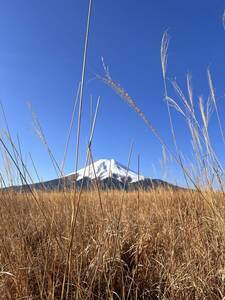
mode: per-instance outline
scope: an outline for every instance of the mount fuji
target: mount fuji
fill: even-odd
[[[130,182],[136,182],[144,179],[144,176],[138,174],[124,166],[115,160],[113,159],[101,159],[92,164],[89,165],[85,168],[80,169],[77,173],[77,181],[81,180],[85,177],[87,177],[93,180],[97,178],[100,180],[103,180],[109,178],[113,178],[118,180],[119,181],[124,182],[125,179]]]
[[[91,164],[90,164],[74,173],[72,173],[62,177],[48,181],[36,183],[29,185],[29,189],[44,190],[56,190],[73,189],[76,185],[76,188],[82,188],[86,190],[92,189],[97,187],[103,190],[110,189],[115,189],[136,190],[140,188],[146,190],[153,188],[161,187],[177,189],[178,187],[167,182],[159,179],[155,179],[147,178],[129,169],[125,166],[113,159],[101,159]],[[22,186],[17,186],[11,187],[14,189],[23,191],[28,189],[28,186],[24,185]]]

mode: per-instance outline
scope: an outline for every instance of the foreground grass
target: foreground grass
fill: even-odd
[[[103,215],[100,208],[98,192],[83,193],[77,217],[73,243],[70,254],[69,266],[67,259],[71,241],[71,215],[73,211],[73,205],[77,206],[77,199],[73,202],[74,194],[54,193],[38,194],[38,200],[45,213],[41,212],[37,204],[29,194],[1,193],[0,202],[0,299],[7,299],[222,299],[225,294],[225,239],[223,222],[197,192],[159,190],[150,192],[136,192],[124,193],[116,191],[104,192],[100,194],[103,207]],[[213,206],[220,214],[224,212],[224,199],[221,194],[205,194],[205,198],[210,199]]]

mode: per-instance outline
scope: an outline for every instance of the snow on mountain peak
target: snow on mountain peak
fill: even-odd
[[[88,165],[85,170],[85,168],[80,169],[77,173],[77,180],[81,180],[84,177],[88,177],[91,179],[99,178],[101,180],[112,177],[115,178],[120,181],[123,181],[126,176],[128,177],[130,182],[136,182],[136,181],[144,179],[144,177],[140,175],[138,176],[137,172],[132,171],[125,166],[124,166],[115,160],[113,159],[101,159],[92,164]]]

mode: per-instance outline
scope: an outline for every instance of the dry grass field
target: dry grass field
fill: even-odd
[[[192,191],[173,191],[155,190],[148,192],[125,192],[111,191],[98,193],[94,191],[75,195],[71,193],[49,193],[21,194],[2,192],[0,198],[0,259],[1,263],[0,276],[0,299],[223,299],[225,292],[225,246],[224,223],[224,196],[220,193],[206,192],[202,194]]]

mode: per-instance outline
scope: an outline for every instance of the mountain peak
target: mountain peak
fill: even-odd
[[[100,159],[95,162],[94,163],[89,165],[85,168],[80,169],[77,173],[77,179],[78,181],[84,178],[85,177],[87,177],[91,179],[99,178],[101,180],[108,178],[115,178],[120,181],[122,182],[127,177],[128,177],[130,182],[136,182],[136,181],[144,179],[144,176],[140,175],[138,177],[138,173],[135,172],[129,169],[127,171],[127,167],[121,164],[115,160],[113,159]]]

